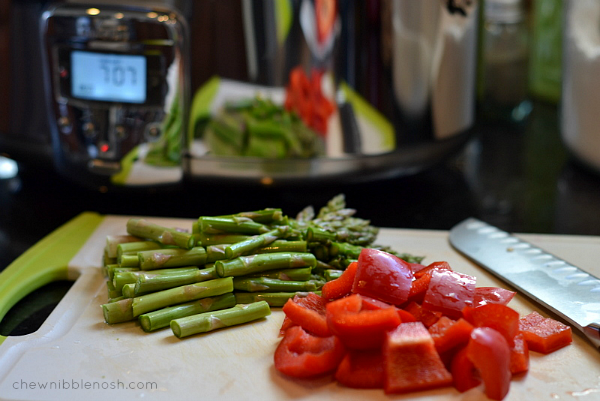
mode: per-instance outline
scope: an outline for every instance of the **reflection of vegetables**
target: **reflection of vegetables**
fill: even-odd
[[[295,114],[285,110],[271,101],[257,97],[253,99],[243,99],[236,103],[227,104],[217,115],[210,120],[205,130],[205,140],[211,152],[216,155],[227,156],[248,156],[268,158],[307,157],[313,157],[323,153],[323,143],[316,133],[307,127]]]
[[[296,67],[290,72],[289,81],[286,92],[285,106],[286,110],[295,111],[305,123],[305,124],[324,136],[327,134],[328,119],[335,110],[335,104],[325,97],[322,91],[321,84],[323,72],[314,70],[312,72],[310,78],[306,75],[302,67]]]
[[[144,160],[148,164],[158,166],[172,166],[180,164],[182,141],[182,119],[183,119],[178,95],[176,95],[168,113],[161,127],[162,133],[161,137],[155,142],[149,143],[149,150]]]
[[[317,32],[317,36],[319,43],[324,43],[327,39],[333,30],[333,28],[337,15],[337,4],[336,0],[315,0],[315,12]]]

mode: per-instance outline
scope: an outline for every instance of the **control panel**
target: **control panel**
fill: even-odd
[[[87,4],[67,3],[49,9],[42,17],[42,33],[45,40],[45,66],[48,100],[51,104],[54,149],[60,168],[76,170],[82,178],[98,176],[102,180],[119,185],[150,185],[176,182],[182,179],[181,157],[185,128],[187,69],[186,41],[187,29],[184,19],[173,9],[123,5],[91,6]]]

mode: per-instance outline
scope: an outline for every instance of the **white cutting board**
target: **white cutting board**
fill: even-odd
[[[282,376],[273,368],[273,352],[279,341],[278,332],[284,314],[277,309],[265,320],[179,340],[167,329],[149,334],[143,332],[137,323],[131,322],[111,326],[104,323],[100,305],[107,301],[105,281],[99,268],[106,234],[123,234],[127,216],[105,216],[103,221],[69,264],[69,274],[77,281],[37,332],[22,337],[8,337],[0,346],[0,400],[230,400],[369,400],[416,399],[425,401],[452,400],[485,400],[481,387],[462,394],[451,388],[386,397],[382,390],[358,390],[342,387],[328,378],[309,381],[292,380]],[[547,356],[531,352],[530,372],[513,380],[506,400],[600,400],[600,353],[576,333],[573,344]],[[448,261],[455,270],[476,276],[478,286],[505,286],[457,253],[448,245],[448,232],[398,229],[381,229],[377,243],[390,246],[398,251],[427,256],[424,263],[442,260]],[[537,235],[520,235],[526,240],[600,277],[600,237]],[[518,295],[510,305],[523,315],[539,308]],[[154,222],[168,226],[191,227],[192,220],[149,218]],[[143,388],[126,389],[113,387],[132,384]],[[85,385],[101,387],[84,389]]]

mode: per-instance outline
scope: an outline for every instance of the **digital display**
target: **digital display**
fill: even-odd
[[[71,93],[73,97],[90,100],[135,103],[140,104],[146,102],[147,92],[147,66],[146,57],[139,55],[129,55],[97,53],[82,51],[72,51],[71,56]]]

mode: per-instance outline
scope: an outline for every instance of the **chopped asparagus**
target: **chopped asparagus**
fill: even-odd
[[[174,245],[184,249],[191,249],[195,244],[195,240],[191,233],[184,232],[173,228],[168,228],[152,223],[151,223],[144,219],[129,219],[127,223],[127,231],[129,234],[143,238],[151,239],[165,245]]]
[[[321,288],[323,284],[315,280],[299,281],[290,281],[274,279],[266,277],[255,277],[251,278],[243,277],[237,277],[233,279],[234,289],[251,292],[282,292],[315,291]]]
[[[215,264],[219,277],[241,276],[269,270],[276,270],[289,268],[312,267],[316,266],[316,259],[313,254],[309,253],[283,252],[277,252],[275,253],[269,253],[246,256],[241,256],[234,259],[222,261],[216,261]]]
[[[106,240],[106,245],[105,249],[107,257],[112,258],[117,258],[117,248],[119,244],[131,242],[137,242],[141,240],[140,238],[135,236],[129,235],[107,235]]]
[[[209,297],[225,294],[233,291],[233,285],[232,278],[221,278],[198,283],[186,285],[132,298],[128,298],[115,302],[104,304],[102,305],[105,321],[110,324],[118,323],[131,320],[142,314],[166,307],[199,299]]]
[[[265,233],[269,231],[269,229],[266,225],[256,222],[251,219],[246,217],[224,216],[201,216],[198,221],[200,229],[203,233],[212,234],[222,234],[226,233],[247,234],[252,235]]]
[[[278,239],[284,238],[289,231],[290,230],[288,226],[280,226],[272,230],[262,234],[253,236],[243,241],[238,242],[225,247],[225,253],[226,259],[231,259],[246,254],[250,253],[258,248],[266,246]]]
[[[191,284],[160,291],[140,296],[133,298],[132,310],[135,318],[141,314],[169,306],[191,301],[198,299],[220,295],[233,291],[233,283],[232,278],[221,278],[197,283]]]
[[[231,326],[238,325],[259,319],[270,315],[271,311],[268,303],[263,301],[247,304],[238,304],[231,308],[215,311],[208,312],[177,319],[171,321],[170,326],[175,336],[181,338],[195,334],[207,332]]]
[[[149,332],[157,330],[169,326],[171,321],[180,318],[196,314],[233,307],[236,303],[235,297],[232,292],[214,297],[210,297],[165,308],[143,314],[138,317],[143,330]]]
[[[267,292],[261,293],[239,292],[234,292],[237,304],[247,304],[255,302],[265,301],[272,307],[283,307],[287,301],[287,300],[292,298],[296,295],[308,294],[305,292]],[[319,295],[322,293],[319,291],[314,292]]]
[[[150,270],[174,267],[189,266],[200,266],[205,264],[207,257],[206,250],[202,247],[195,247],[189,250],[181,249],[164,249],[138,252],[139,261],[139,265],[142,270]]]

